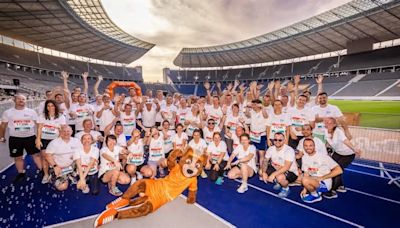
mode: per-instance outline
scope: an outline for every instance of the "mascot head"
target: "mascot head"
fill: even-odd
[[[181,170],[184,176],[189,178],[198,176],[202,173],[203,168],[206,164],[207,160],[207,155],[198,155],[194,152],[192,148],[189,147],[180,159],[179,163],[181,167]]]

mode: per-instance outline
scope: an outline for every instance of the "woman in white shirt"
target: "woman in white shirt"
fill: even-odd
[[[207,163],[205,167],[206,170],[211,170],[209,176],[210,180],[214,182],[218,185],[221,185],[223,182],[223,177],[224,169],[227,163],[226,161],[228,160],[227,149],[226,143],[223,141],[221,141],[221,135],[218,131],[213,134],[213,141],[208,144],[207,150],[208,158]]]
[[[334,151],[332,157],[340,166],[344,170],[349,165],[350,165],[355,158],[356,154],[358,155],[362,154],[360,150],[355,148],[355,147],[346,136],[342,129],[337,127],[336,119],[332,117],[328,117],[325,121],[325,125],[326,129],[325,133],[325,137],[328,143]],[[327,198],[337,198],[335,191],[342,192],[346,192],[344,185],[343,178],[342,174],[333,178],[333,182],[332,191],[322,195]]]
[[[160,177],[164,177],[165,175],[164,168],[167,167],[167,163],[165,158],[164,147],[164,141],[162,137],[161,138],[160,133],[157,128],[158,127],[151,127],[150,132],[146,132],[146,136],[147,140],[146,140],[145,144],[149,146],[149,155],[147,165],[143,168],[148,169],[150,169],[152,173],[151,178],[155,177],[157,173],[157,169],[158,169],[160,173]]]
[[[186,148],[188,137],[183,131],[183,125],[181,124],[177,124],[176,129],[176,133],[173,138],[172,143],[173,141],[173,148],[174,150],[179,149],[184,150],[182,149]]]
[[[108,135],[105,140],[105,146],[101,149],[100,154],[100,162],[99,179],[101,179],[103,183],[107,183],[109,190],[110,194],[116,196],[120,196],[123,194],[116,185],[117,183],[122,184],[130,184],[130,179],[129,175],[123,172],[123,168],[120,162],[120,154],[126,153],[125,149],[117,145],[117,139],[115,135]]]
[[[59,136],[59,131],[61,126],[67,124],[65,117],[59,110],[58,106],[55,101],[51,100],[47,100],[44,105],[45,109],[44,109],[38,119],[37,124],[37,135],[35,143],[36,144],[36,148],[41,150],[42,156],[42,164],[43,170],[44,176],[43,174],[42,184],[48,183],[50,179],[49,172],[49,167],[48,163],[45,158],[46,150],[47,146],[51,141]]]
[[[255,159],[256,153],[256,149],[254,145],[250,145],[250,138],[248,134],[242,134],[240,137],[240,145],[235,148],[230,157],[225,168],[225,170],[231,169],[228,173],[228,178],[231,179],[242,178],[242,183],[237,190],[238,193],[243,193],[248,190],[247,183],[248,178],[253,176],[257,172],[257,168]],[[234,158],[238,159],[232,163]]]
[[[197,104],[193,104],[191,111],[187,112],[185,117],[185,121],[184,123],[186,127],[186,133],[188,136],[190,140],[191,138],[194,130],[198,129],[202,129],[203,125],[202,119],[203,119],[201,114],[200,113],[199,105]]]
[[[127,173],[131,176],[131,185],[139,179],[142,179],[142,173],[141,173],[145,164],[144,147],[143,141],[140,137],[140,131],[136,129],[133,132],[131,139],[128,142],[128,152],[126,165],[125,169]],[[151,172],[147,172],[144,176],[147,177],[151,176]]]
[[[93,144],[95,141],[92,136],[93,135],[88,134],[84,134],[80,140],[83,146],[83,147],[74,154],[73,158],[76,162],[77,168],[79,175],[79,180],[77,184],[77,188],[82,190],[83,193],[89,193],[89,192],[93,195],[98,195],[100,191],[100,183],[98,179],[98,169],[99,149]]]

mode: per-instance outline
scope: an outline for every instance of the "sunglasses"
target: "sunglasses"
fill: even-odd
[[[275,139],[272,141],[277,142],[283,142],[285,140],[281,139]]]
[[[215,125],[215,122],[210,122],[207,124],[211,125]]]

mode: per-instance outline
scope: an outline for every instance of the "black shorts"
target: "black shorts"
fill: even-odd
[[[52,140],[42,139],[41,138],[42,147],[41,145],[41,150],[46,150],[47,147]]]
[[[283,173],[285,175],[286,179],[289,183],[292,183],[296,181],[298,177],[297,176],[297,175],[290,171],[285,171],[287,172]],[[266,172],[269,175],[273,174],[272,173],[276,171],[276,170],[272,165],[268,165]]]
[[[140,172],[140,170],[148,163],[143,162],[141,165],[137,166],[136,167],[136,172]],[[125,171],[127,174],[127,169],[126,169],[128,165],[134,165],[132,164],[126,164],[124,168],[124,173]]]
[[[23,138],[10,136],[9,139],[9,145],[10,157],[19,157],[23,156],[24,149],[25,149],[28,155],[32,155],[40,152],[41,151],[37,149],[35,144],[36,136],[26,137]]]

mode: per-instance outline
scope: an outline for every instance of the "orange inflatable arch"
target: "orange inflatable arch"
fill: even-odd
[[[115,82],[110,83],[107,88],[109,94],[112,99],[114,96],[114,89],[118,87],[122,87],[133,88],[135,89],[136,93],[138,96],[142,96],[142,92],[140,86],[134,82],[117,81],[113,81]]]

